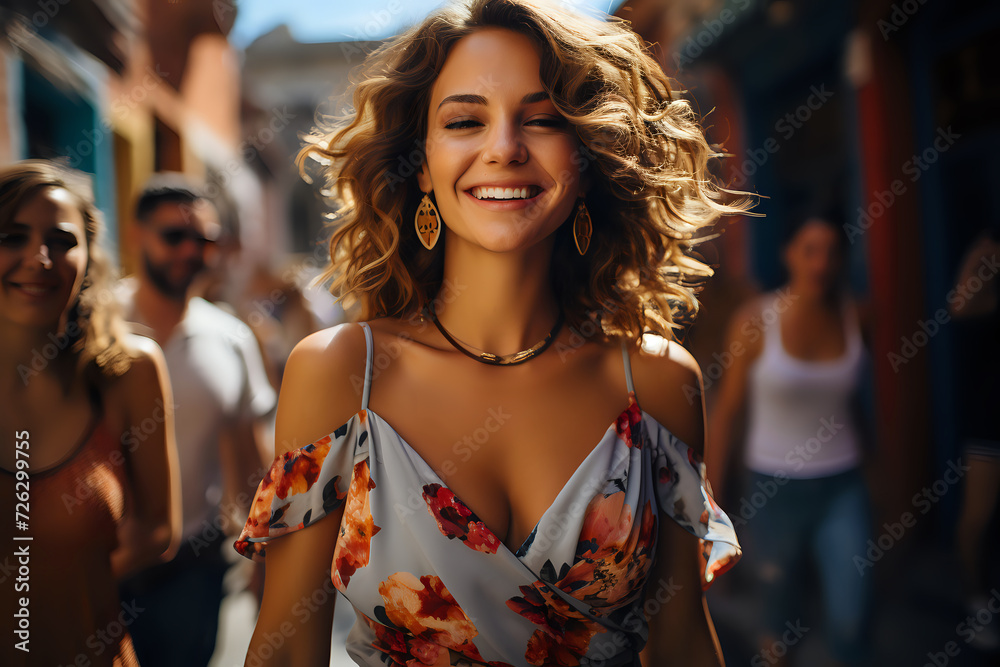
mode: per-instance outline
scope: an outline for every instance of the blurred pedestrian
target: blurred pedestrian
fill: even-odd
[[[996,412],[1000,394],[1000,309],[998,305],[998,256],[1000,252],[1000,215],[995,214],[988,229],[979,234],[966,251],[960,263],[955,286],[948,301],[951,316],[965,324],[967,334],[975,337],[975,343],[970,347],[969,384],[975,390],[968,393],[967,416],[962,425],[964,440],[962,460],[967,469],[964,480],[963,501],[957,529],[957,544],[964,582],[967,611],[974,616],[991,602],[998,576],[997,561],[990,539],[995,542],[995,533],[987,530],[997,519],[997,509],[1000,498],[1000,424]],[[971,639],[976,647],[988,652],[1000,651],[1000,634],[994,624],[987,624]]]
[[[182,542],[174,561],[143,572],[124,583],[122,589],[149,610],[134,626],[133,634],[137,652],[144,665],[203,667],[211,658],[215,647],[224,576],[230,564],[221,549],[234,526],[228,517],[247,510],[263,464],[257,429],[275,405],[275,393],[268,381],[256,339],[246,325],[200,297],[191,297],[191,285],[206,267],[218,229],[216,210],[195,185],[179,174],[157,174],[147,183],[136,201],[133,247],[137,261],[136,275],[122,282],[119,295],[126,307],[128,319],[144,328],[163,348],[176,399],[176,423],[184,512]]]
[[[129,630],[147,611],[128,597],[119,601],[116,578],[171,555],[179,538],[180,513],[170,391],[161,350],[149,339],[127,333],[110,293],[111,265],[100,245],[101,221],[87,177],[52,161],[31,160],[0,168],[0,363],[4,379],[0,389],[0,427],[5,443],[0,450],[0,492],[10,513],[0,524],[4,572],[0,611],[8,629],[0,653],[2,665],[137,665]]]
[[[733,362],[720,379],[718,394],[710,417],[708,463],[714,489],[723,494],[728,470],[738,457],[749,471],[746,494],[738,505],[733,503],[734,523],[743,529],[762,590],[764,629],[758,645],[769,664],[786,665],[790,630],[803,619],[804,566],[811,561],[818,571],[829,653],[843,665],[861,665],[867,653],[872,577],[860,574],[852,558],[864,553],[870,533],[869,497],[861,471],[864,433],[855,400],[866,369],[866,352],[862,334],[867,317],[842,286],[847,241],[835,215],[800,216],[785,235],[782,256],[789,277],[786,284],[745,304],[730,321],[724,350],[733,351]],[[743,411],[748,409],[745,438],[740,438],[734,427]],[[734,456],[730,444],[742,439],[742,447]],[[802,639],[793,632],[792,644]]]

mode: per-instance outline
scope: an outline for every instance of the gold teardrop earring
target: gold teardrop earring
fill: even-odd
[[[585,255],[589,246],[592,235],[592,220],[582,197],[579,201],[576,213],[573,222],[573,235],[576,246],[580,255]]]
[[[415,227],[419,240],[426,249],[431,250],[434,248],[441,234],[441,223],[440,214],[434,203],[429,197],[429,193],[425,193],[418,207],[414,221]]]

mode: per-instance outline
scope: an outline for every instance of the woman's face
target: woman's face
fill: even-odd
[[[538,49],[526,36],[505,29],[489,28],[468,35],[455,44],[432,88],[427,131],[426,160],[418,177],[422,191],[432,193],[453,242],[455,237],[498,253],[526,248],[549,236],[570,216],[577,198],[583,196],[581,169],[585,163],[574,128],[560,115],[544,90],[539,75],[540,59]]]
[[[84,279],[89,258],[83,217],[74,197],[64,189],[56,187],[44,187],[28,197],[7,224],[0,228],[0,279],[2,283],[0,294],[0,311],[5,319],[21,325],[46,328],[55,326],[77,297]]]
[[[837,286],[843,264],[843,251],[840,245],[839,232],[830,225],[818,220],[813,220],[804,224],[796,233],[786,247],[784,255],[790,282],[796,285],[799,292],[820,295],[826,294]]]

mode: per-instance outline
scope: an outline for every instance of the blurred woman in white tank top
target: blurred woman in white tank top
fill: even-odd
[[[717,396],[710,410],[708,465],[717,497],[726,497],[727,472],[744,466],[747,480],[742,497],[727,500],[735,526],[747,542],[746,552],[761,586],[763,626],[759,634],[760,664],[784,666],[792,649],[783,638],[798,621],[810,628],[822,624],[830,656],[843,665],[863,665],[867,658],[872,577],[860,576],[853,556],[864,556],[870,529],[869,499],[861,472],[863,430],[857,418],[856,396],[869,367],[862,331],[868,318],[841,286],[847,243],[838,219],[828,216],[803,216],[786,235],[781,255],[788,272],[788,282],[775,291],[757,297],[739,309],[729,324],[724,351],[732,361],[720,378]],[[818,575],[823,618],[808,617],[804,567],[814,567]],[[746,436],[735,430],[745,412]],[[781,642],[781,656],[772,650]]]

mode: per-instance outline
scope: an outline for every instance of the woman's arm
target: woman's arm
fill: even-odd
[[[729,471],[733,464],[731,452],[733,443],[737,436],[736,429],[745,413],[749,369],[762,348],[763,326],[758,299],[753,299],[738,310],[731,319],[727,329],[724,352],[732,358],[730,366],[722,371],[709,420],[708,438],[705,457],[708,475],[716,499],[725,499]]]
[[[128,341],[133,357],[128,371],[116,381],[108,397],[119,404],[124,418],[124,429],[120,439],[129,465],[132,506],[119,528],[119,547],[112,555],[112,570],[119,578],[159,560],[168,560],[175,552],[181,536],[181,500],[177,453],[174,437],[173,401],[165,363],[161,350],[151,339],[131,334]]]
[[[700,566],[698,557],[699,541],[665,514],[660,513],[656,560],[649,581],[644,609],[649,613],[649,639],[641,657],[646,667],[668,664],[707,666],[723,666],[723,660],[701,586]],[[702,374],[693,356],[679,344],[671,342],[665,355],[645,363],[641,378],[636,378],[637,396],[646,411],[701,457],[704,449],[705,424]],[[684,387],[697,387],[699,400],[684,400]],[[648,387],[640,397],[643,387]]]
[[[658,535],[657,558],[650,576],[644,608],[649,614],[649,638],[640,658],[644,667],[657,667],[676,664],[703,667],[724,667],[724,660],[701,586],[700,564],[698,558],[699,541],[670,518],[661,514]]]
[[[245,663],[252,666],[309,667],[329,665],[335,592],[331,579],[331,566],[344,508],[343,504],[339,508],[309,527],[291,533],[267,543],[264,590],[260,611]],[[294,349],[287,362],[278,402],[275,436],[275,456],[303,447],[330,433],[345,422],[360,408],[361,396],[354,388],[353,378],[363,378],[365,351],[363,331],[357,325],[345,324],[308,336]]]

